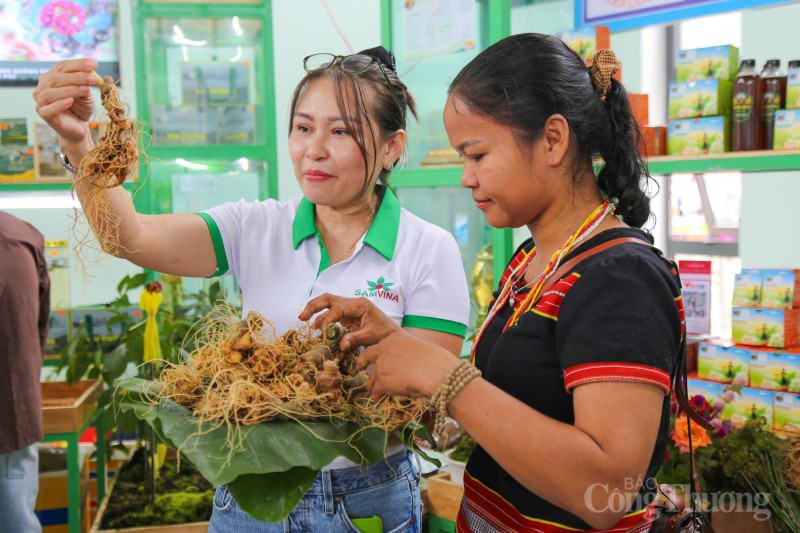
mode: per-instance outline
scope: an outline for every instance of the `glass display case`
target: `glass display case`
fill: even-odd
[[[193,213],[202,211],[226,202],[249,201],[256,201],[264,197],[263,193],[269,180],[266,161],[243,158],[232,160],[220,160],[198,159],[190,161],[180,158],[170,161],[150,161],[150,171],[154,184],[155,207],[158,212]],[[195,278],[183,278],[182,283],[182,292],[186,294],[208,289],[210,284],[219,280],[232,302],[239,299],[239,288],[232,276],[225,276],[218,278],[207,279]]]
[[[382,4],[383,30],[383,45],[395,52],[398,76],[408,87],[416,102],[418,119],[410,118],[408,128],[408,159],[396,170],[392,184],[402,205],[412,213],[451,232],[458,243],[471,289],[473,304],[472,326],[483,302],[488,287],[492,287],[505,266],[511,252],[512,234],[510,230],[495,230],[487,225],[482,214],[475,206],[468,191],[459,184],[462,168],[458,155],[450,146],[442,121],[442,116],[449,84],[462,68],[490,44],[508,35],[508,0],[418,0],[411,2],[384,0]]]
[[[136,0],[134,7],[138,110],[149,145],[145,162],[149,183],[146,192],[153,213],[180,213],[201,211],[227,201],[254,201],[277,197],[277,175],[267,170],[277,168],[277,154],[272,39],[272,8],[270,0],[217,3],[154,2]],[[197,292],[215,281],[184,278],[179,289],[186,293]],[[237,299],[239,291],[232,276],[220,278],[231,299]]]

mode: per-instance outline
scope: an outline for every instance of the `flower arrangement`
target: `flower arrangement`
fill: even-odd
[[[742,426],[736,426],[722,416],[726,406],[745,385],[744,378],[738,378],[726,388],[722,398],[710,403],[700,394],[689,398],[689,405],[716,429],[709,431],[695,423],[689,425],[686,413],[682,412],[673,398],[669,440],[664,461],[656,478],[658,483],[666,483],[677,487],[689,485],[691,477],[689,447],[690,438],[697,474],[705,497],[722,493],[748,494],[753,496],[752,501],[758,501],[754,496],[765,496],[760,500],[768,511],[775,532],[794,533],[800,521],[800,437],[783,439],[773,433],[763,418],[750,420]]]

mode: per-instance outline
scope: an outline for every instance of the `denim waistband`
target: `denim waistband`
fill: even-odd
[[[370,465],[328,470],[322,470],[306,494],[323,495],[330,491],[334,494],[342,494],[372,487],[385,483],[391,482],[414,471],[412,464],[410,451],[405,450],[374,464]],[[329,488],[325,486],[329,483]]]

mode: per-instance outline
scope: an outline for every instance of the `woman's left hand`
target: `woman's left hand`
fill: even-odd
[[[357,362],[358,369],[364,369],[373,364],[367,386],[373,398],[378,398],[384,395],[419,397],[419,396],[432,397],[445,380],[450,369],[458,363],[458,358],[440,346],[420,339],[403,330],[398,330],[376,344],[366,349]]]

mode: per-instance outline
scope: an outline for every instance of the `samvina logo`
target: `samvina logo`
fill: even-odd
[[[390,292],[395,283],[388,282],[381,276],[375,282],[367,280],[368,289],[366,290],[356,289],[355,296],[359,296],[369,298],[381,298],[393,301],[399,301],[398,295]]]

